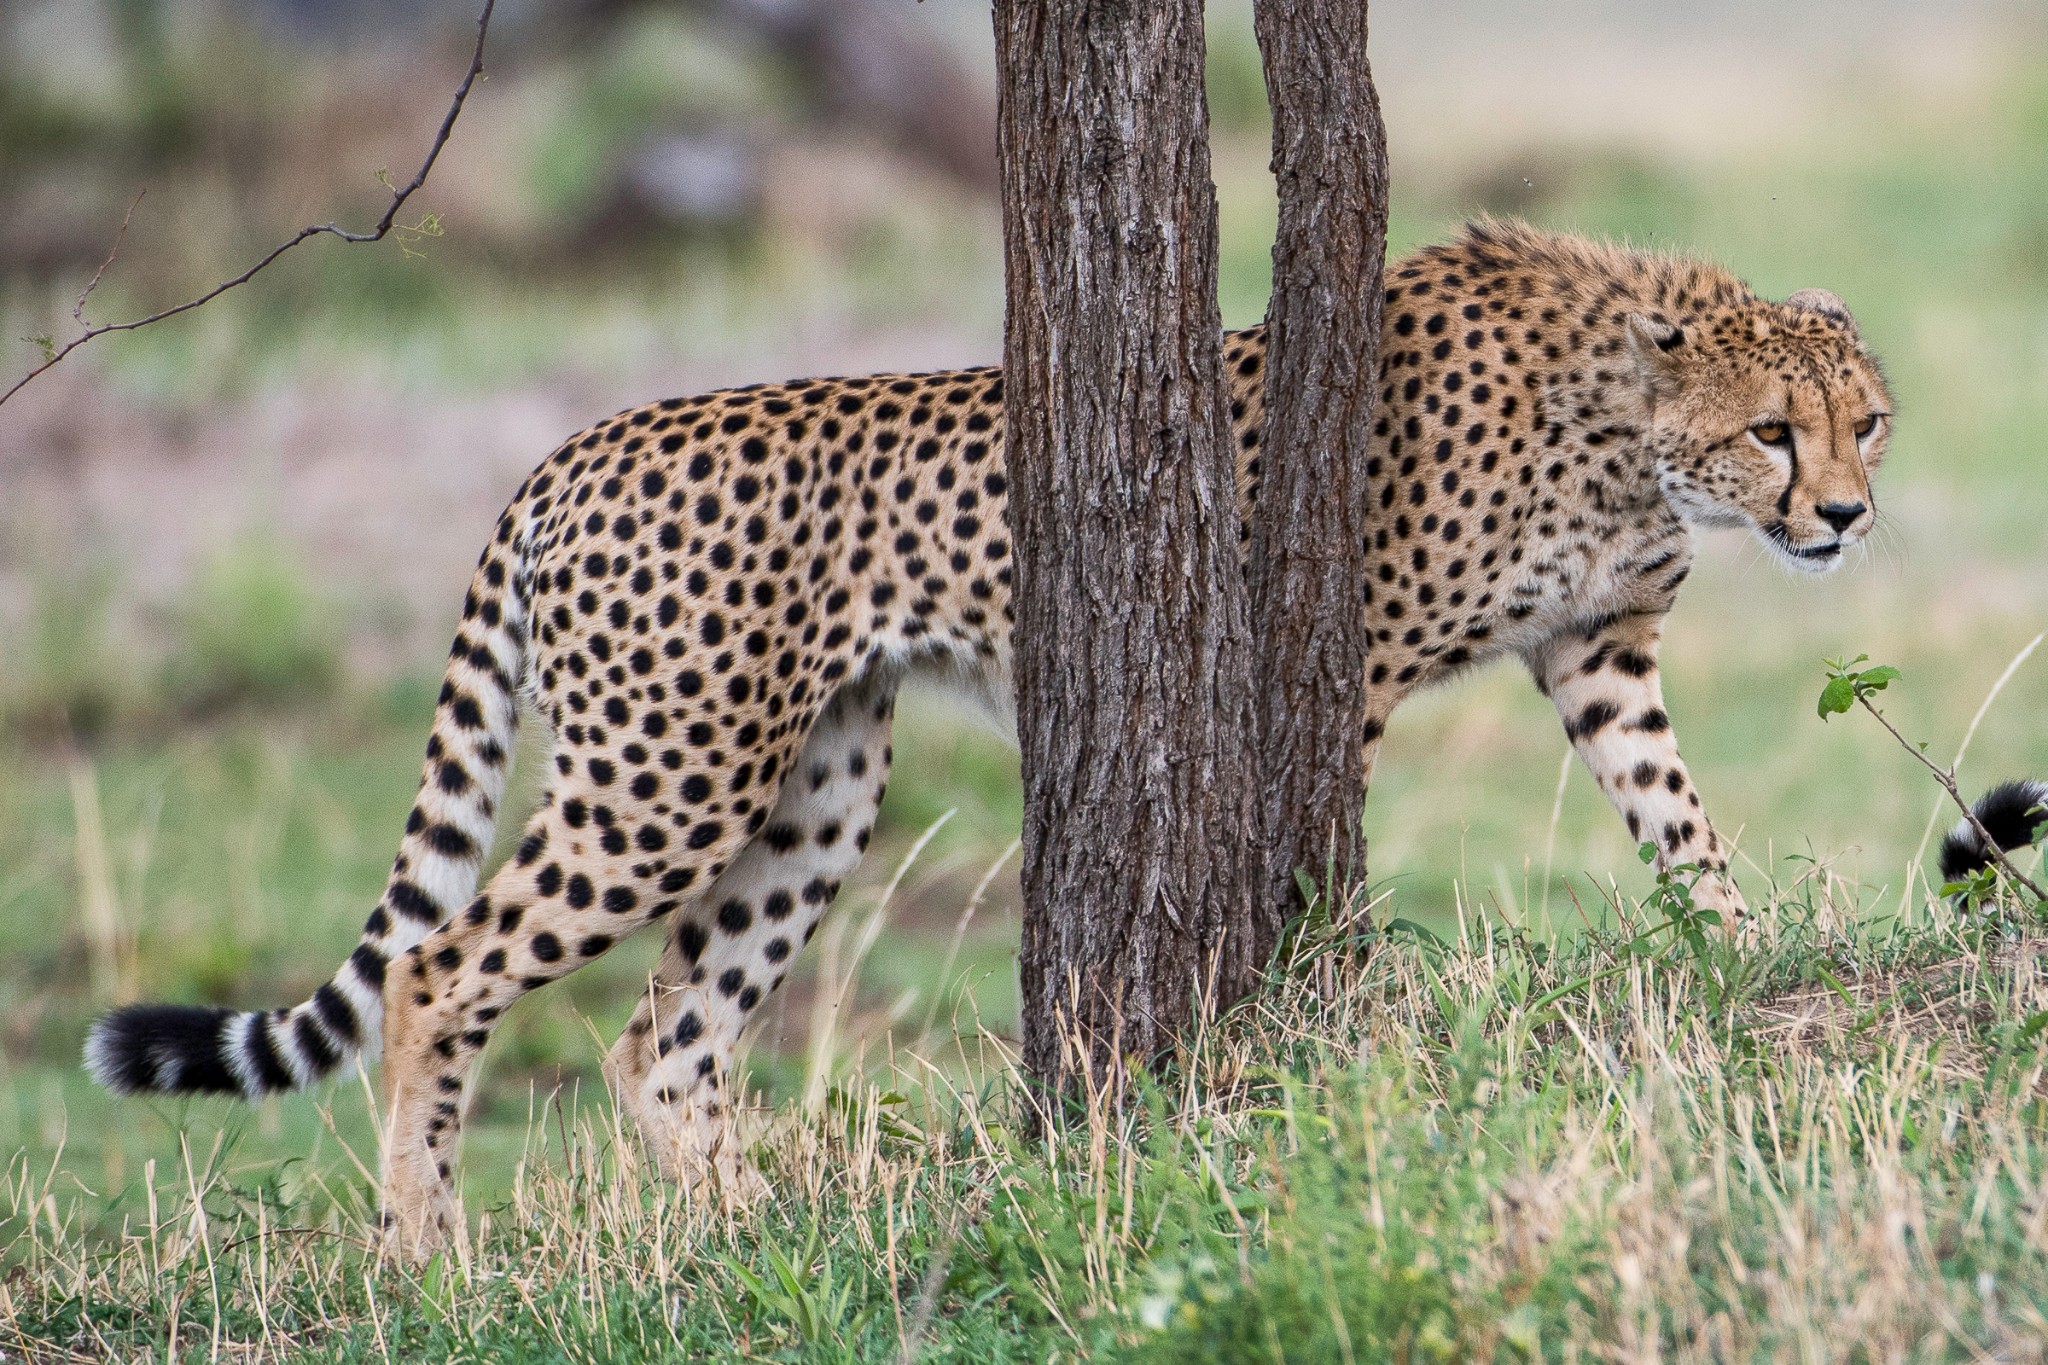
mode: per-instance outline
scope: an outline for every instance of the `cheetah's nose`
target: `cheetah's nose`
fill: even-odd
[[[1816,505],[1814,512],[1835,529],[1838,535],[1846,532],[1851,525],[1867,511],[1866,504],[1860,501],[1852,503],[1832,502]]]

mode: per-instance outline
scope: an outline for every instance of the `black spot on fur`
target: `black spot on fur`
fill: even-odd
[[[1619,714],[1619,709],[1614,703],[1604,700],[1597,700],[1587,705],[1577,718],[1567,726],[1568,736],[1575,741],[1586,739],[1596,734],[1614,721]]]

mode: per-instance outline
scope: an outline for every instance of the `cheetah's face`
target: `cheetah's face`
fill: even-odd
[[[1865,350],[1846,306],[1825,290],[1803,290],[1781,304],[1760,301],[1707,316],[1683,330],[1634,314],[1629,317],[1629,346],[1641,377],[1661,487],[1675,511],[1698,526],[1747,526],[1786,565],[1805,572],[1828,572],[1870,531],[1876,516],[1870,478],[1884,456],[1890,432],[1890,397],[1876,362]]]

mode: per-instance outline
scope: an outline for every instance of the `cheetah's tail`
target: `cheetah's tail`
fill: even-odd
[[[387,885],[354,950],[334,976],[302,1003],[287,1009],[241,1011],[203,1005],[139,1004],[116,1008],[93,1024],[84,1047],[85,1066],[97,1081],[117,1093],[226,1093],[251,1098],[312,1085],[379,1047],[385,966],[422,940],[471,899],[493,833],[518,721],[518,697],[528,659],[531,599],[531,531],[508,510],[476,571],[441,689],[420,787]]]
[[[2005,782],[1987,792],[1974,806],[1974,815],[2003,851],[2024,847],[2035,841],[2036,833],[2048,819],[2048,781],[2025,779]],[[1944,882],[1957,882],[1992,864],[1992,855],[1968,820],[1959,821],[1945,838],[1940,851],[1939,866]]]

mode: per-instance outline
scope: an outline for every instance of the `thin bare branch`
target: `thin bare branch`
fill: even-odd
[[[135,210],[147,192],[146,188],[138,191],[128,208],[108,254],[78,297],[71,314],[82,328],[89,330],[91,326],[84,317],[84,310],[91,294],[98,286],[109,268],[113,265]]]
[[[2014,863],[2006,857],[2003,848],[1982,823],[1958,786],[1952,769],[1945,769],[1929,760],[1919,748],[1904,737],[1866,696],[1859,696],[1858,700],[1901,745],[1911,755],[1929,771],[1963,813],[1965,820],[1979,837],[1987,853],[2014,883],[2025,888],[2039,901],[2048,903],[2048,893],[2018,870]]]
[[[182,303],[130,321],[97,325],[87,324],[83,316],[84,303],[114,259],[128,222],[126,216],[108,257],[80,297],[73,315],[86,330],[62,345],[0,395],[0,406],[80,347],[107,333],[132,331],[189,312],[246,283],[292,249],[312,238],[330,235],[348,243],[375,243],[389,235],[404,204],[424,183],[445,146],[475,82],[482,76],[486,35],[497,0],[485,0],[477,21],[477,31],[470,64],[451,100],[428,151],[414,176],[401,187],[393,188],[391,200],[376,223],[367,231],[351,231],[331,222],[305,226],[239,274]]]

